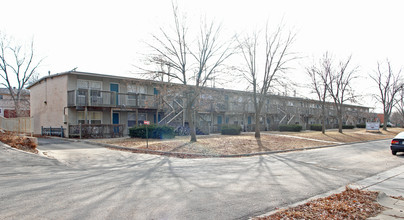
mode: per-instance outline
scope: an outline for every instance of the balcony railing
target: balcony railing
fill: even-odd
[[[118,93],[111,91],[90,90],[84,89],[80,89],[76,90],[71,90],[67,92],[68,102],[68,107],[86,106],[99,107],[110,107],[133,108],[157,108],[158,101],[155,95],[142,94],[130,93]]]
[[[69,125],[69,135],[70,137],[91,138],[106,138],[119,137],[123,137],[124,124],[79,124],[77,125]]]

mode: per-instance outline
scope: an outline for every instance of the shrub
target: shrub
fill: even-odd
[[[342,128],[345,129],[353,129],[356,127],[353,125],[343,125]]]
[[[133,138],[135,137],[142,138],[146,138],[146,126],[147,128],[148,136],[149,138],[158,139],[170,139],[175,137],[174,130],[172,127],[164,125],[162,126],[152,124],[154,125],[142,125],[133,127],[129,129],[129,136]]]
[[[10,132],[4,132],[0,133],[0,141],[14,148],[34,153],[38,152],[36,148],[37,147],[37,143],[36,138],[29,137],[17,135],[16,133]]]
[[[318,131],[322,131],[322,125],[320,124],[311,124],[310,126],[310,130]]]
[[[302,126],[300,125],[294,124],[292,125],[280,125],[279,128],[280,131],[291,131],[300,132],[302,130]]]
[[[387,127],[392,127],[392,125],[391,124],[387,124]],[[381,128],[385,125],[382,124],[380,124],[380,128]]]
[[[221,134],[224,135],[238,135],[240,134],[242,129],[240,125],[223,125],[221,129]]]
[[[171,139],[175,137],[174,129],[173,128],[169,126],[164,125],[162,126],[156,126],[152,133],[152,138],[161,139]]]
[[[359,128],[366,128],[366,124],[356,124],[356,127]]]

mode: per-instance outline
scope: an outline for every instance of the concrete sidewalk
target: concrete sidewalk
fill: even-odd
[[[353,185],[363,189],[367,189],[373,191],[380,191],[377,201],[386,208],[382,213],[377,216],[369,219],[404,219],[404,200],[395,199],[389,196],[400,196],[404,197],[404,166],[398,167],[363,180],[358,182]]]
[[[373,191],[380,191],[379,195],[377,199],[378,203],[382,205],[386,209],[376,217],[368,218],[373,220],[400,219],[404,219],[404,200],[395,199],[389,196],[400,196],[404,197],[404,165],[392,169],[370,177],[349,185],[349,187],[354,188]],[[262,217],[274,214],[280,210],[301,205],[313,200],[329,196],[333,194],[339,193],[345,190],[345,185],[335,190],[330,191],[326,193],[317,195],[308,199],[296,203],[270,212],[257,217]]]

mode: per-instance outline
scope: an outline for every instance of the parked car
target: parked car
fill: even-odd
[[[404,132],[401,132],[393,138],[391,142],[391,146],[390,147],[393,155],[396,155],[397,152],[404,152]]]

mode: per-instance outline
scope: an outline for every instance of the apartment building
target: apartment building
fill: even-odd
[[[188,124],[185,110],[190,86],[172,83],[92,73],[70,71],[44,77],[29,86],[31,94],[31,115],[34,121],[34,134],[40,134],[43,127],[56,127],[63,128],[68,136],[76,136],[85,134],[91,137],[110,137],[127,135],[130,127],[141,124],[145,121],[149,121],[153,124],[166,124],[178,129],[186,128]],[[262,130],[276,130],[280,124],[301,124],[304,128],[308,128],[310,124],[320,123],[320,116],[321,110],[319,102],[315,100],[275,95],[268,95],[259,122],[255,122],[255,114],[251,92],[213,88],[203,88],[198,99],[193,108],[193,115],[198,133],[205,134],[220,131],[222,124],[237,124],[242,126],[244,131],[252,131],[255,126],[260,126]],[[349,124],[363,123],[374,117],[367,107],[350,105],[345,105],[344,123]],[[337,127],[336,113],[332,103],[327,103],[327,128]]]
[[[0,88],[0,116],[2,117],[9,118],[13,118],[17,117],[17,114],[15,108],[15,104],[13,99],[8,88]],[[20,116],[23,117],[28,117],[30,114],[30,102],[29,104],[30,95],[29,90],[22,89],[21,93],[20,104]]]

